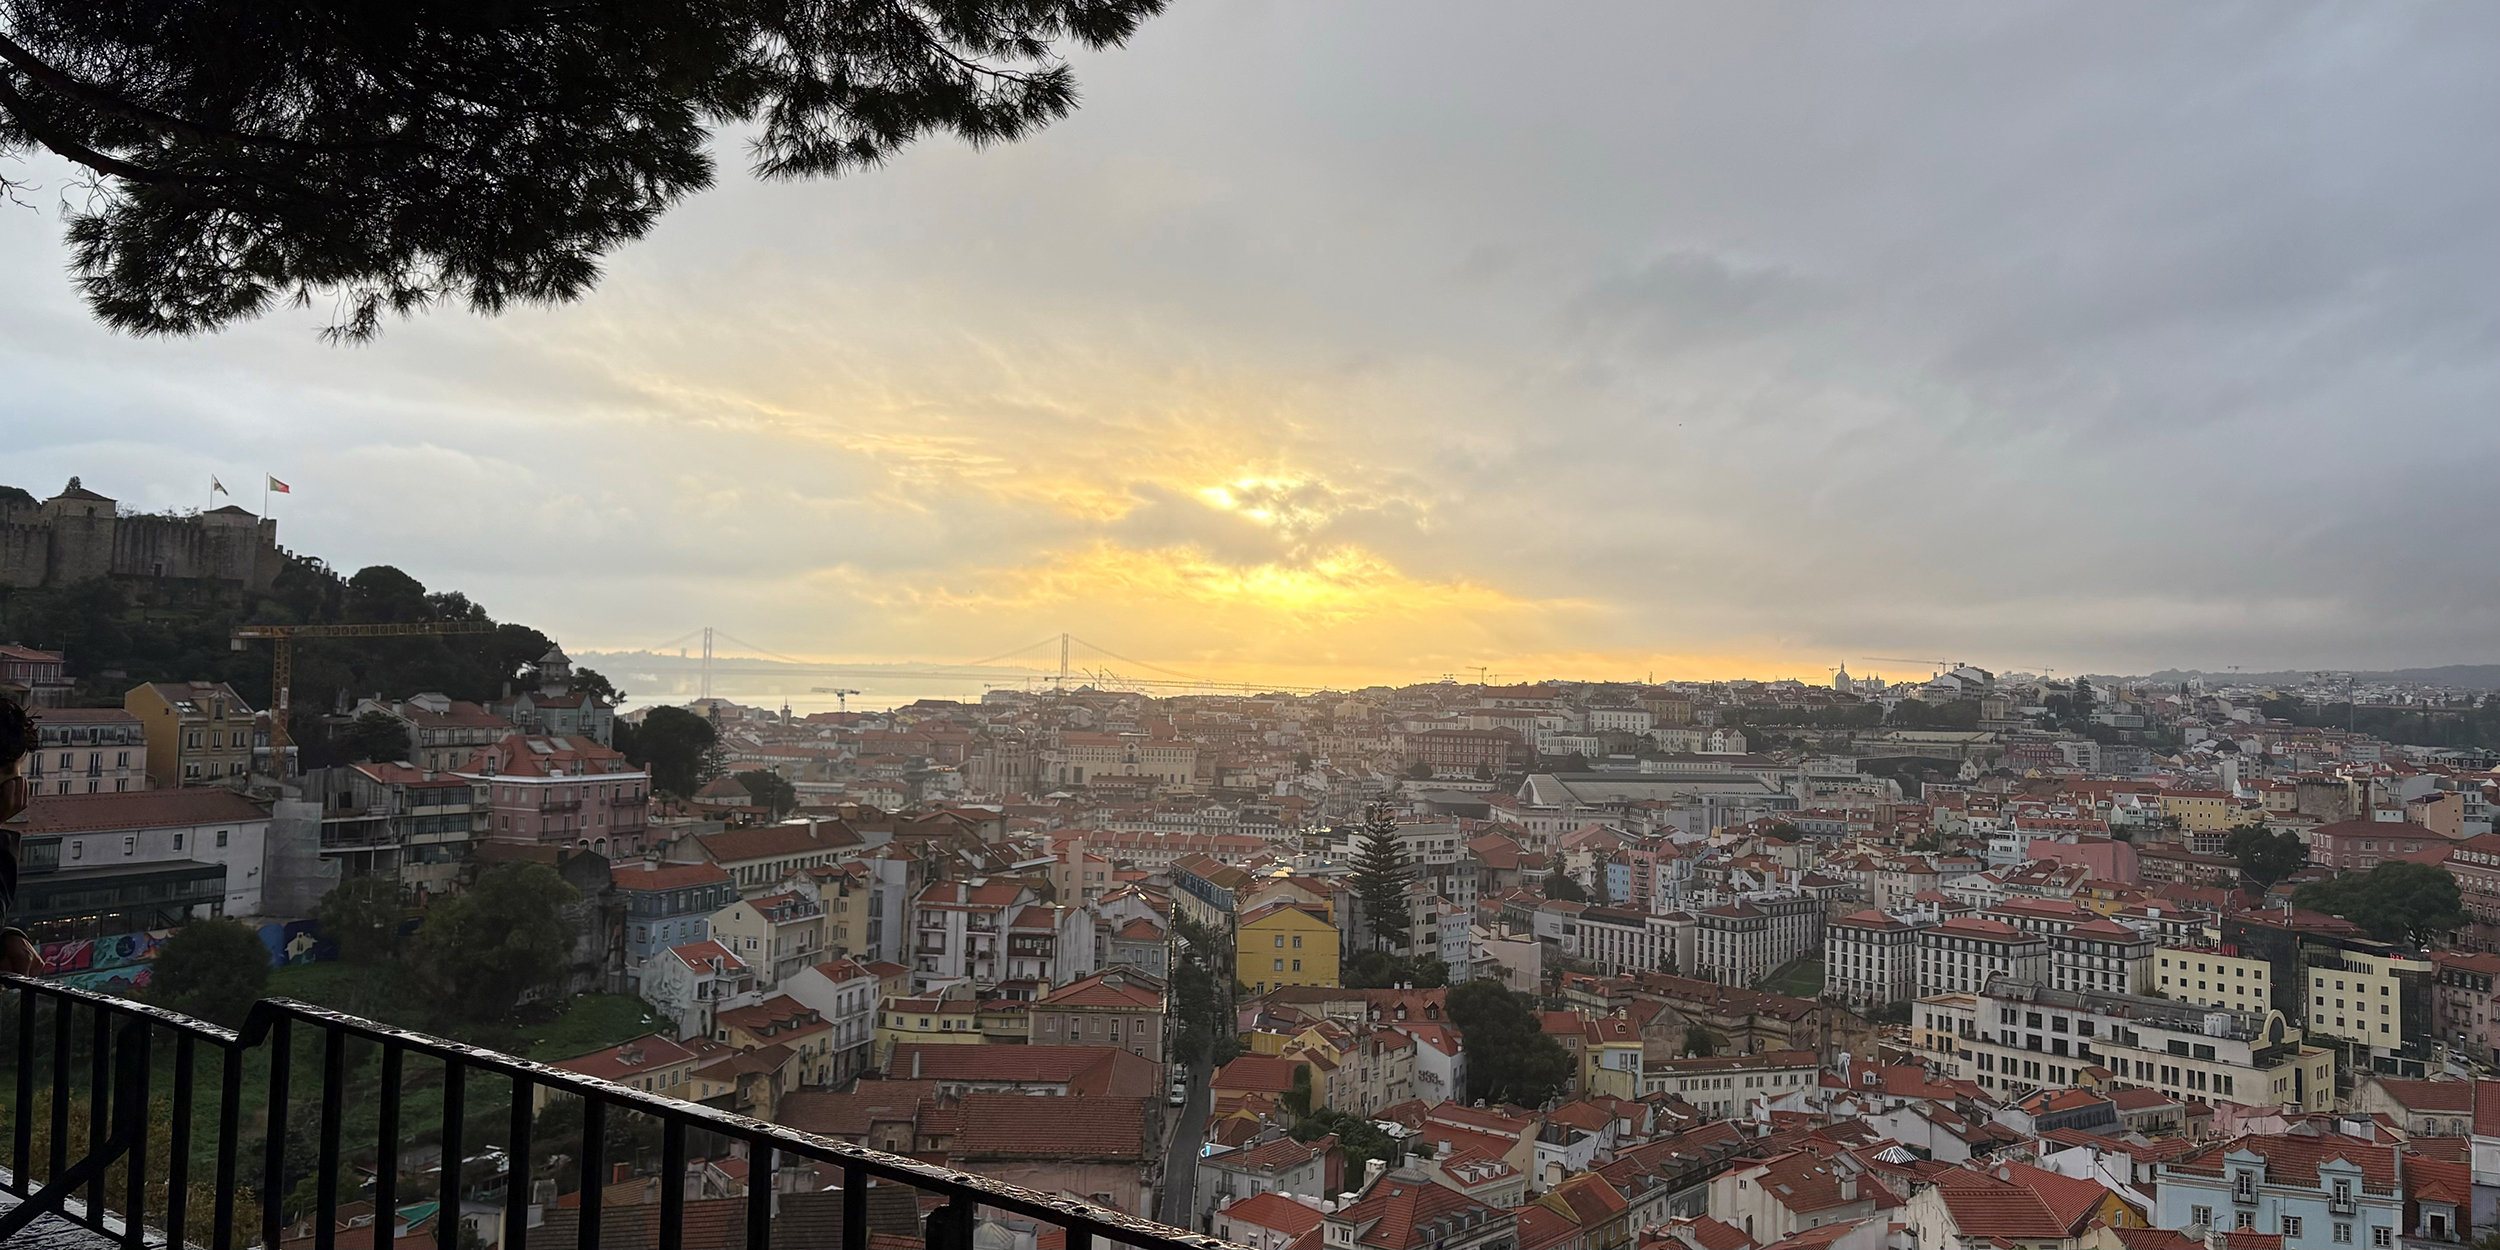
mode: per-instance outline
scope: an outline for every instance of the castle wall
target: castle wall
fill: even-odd
[[[55,587],[100,576],[213,581],[259,590],[268,590],[286,561],[276,542],[275,521],[254,518],[151,515],[44,515],[40,511],[16,508],[0,511],[0,584],[15,587]]]
[[[31,587],[44,585],[49,577],[50,526],[12,520],[0,520],[0,585],[15,587]]]

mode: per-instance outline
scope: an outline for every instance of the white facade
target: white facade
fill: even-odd
[[[1825,956],[1825,993],[1838,996],[1852,1008],[1862,1009],[1917,998],[1917,926],[1876,911],[1865,911],[1831,922],[1826,931]]]

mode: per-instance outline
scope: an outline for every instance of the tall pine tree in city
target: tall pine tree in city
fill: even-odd
[[[1387,806],[1375,804],[1367,808],[1356,851],[1351,882],[1362,904],[1374,950],[1399,949],[1407,945],[1409,919],[1404,898],[1410,876],[1399,851],[1395,816]]]

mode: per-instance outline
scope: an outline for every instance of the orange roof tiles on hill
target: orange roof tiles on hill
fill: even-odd
[[[1452,1229],[1512,1218],[1511,1213],[1490,1207],[1416,1173],[1400,1169],[1385,1174],[1364,1195],[1332,1217],[1351,1225],[1355,1243],[1385,1250],[1415,1250],[1444,1240]]]
[[[1324,1217],[1319,1210],[1274,1192],[1262,1192],[1237,1199],[1218,1209],[1219,1216],[1235,1223],[1246,1223],[1296,1237],[1319,1227]]]
[[[171,789],[32,797],[25,811],[8,824],[14,832],[32,835],[229,823],[236,824],[269,819],[269,809],[225,788],[196,786]]]

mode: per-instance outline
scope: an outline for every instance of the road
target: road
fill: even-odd
[[[1163,1189],[1156,1218],[1169,1225],[1194,1230],[1193,1211],[1195,1168],[1211,1105],[1211,1063],[1204,1057],[1192,1068],[1188,1100],[1173,1119],[1163,1174]]]

